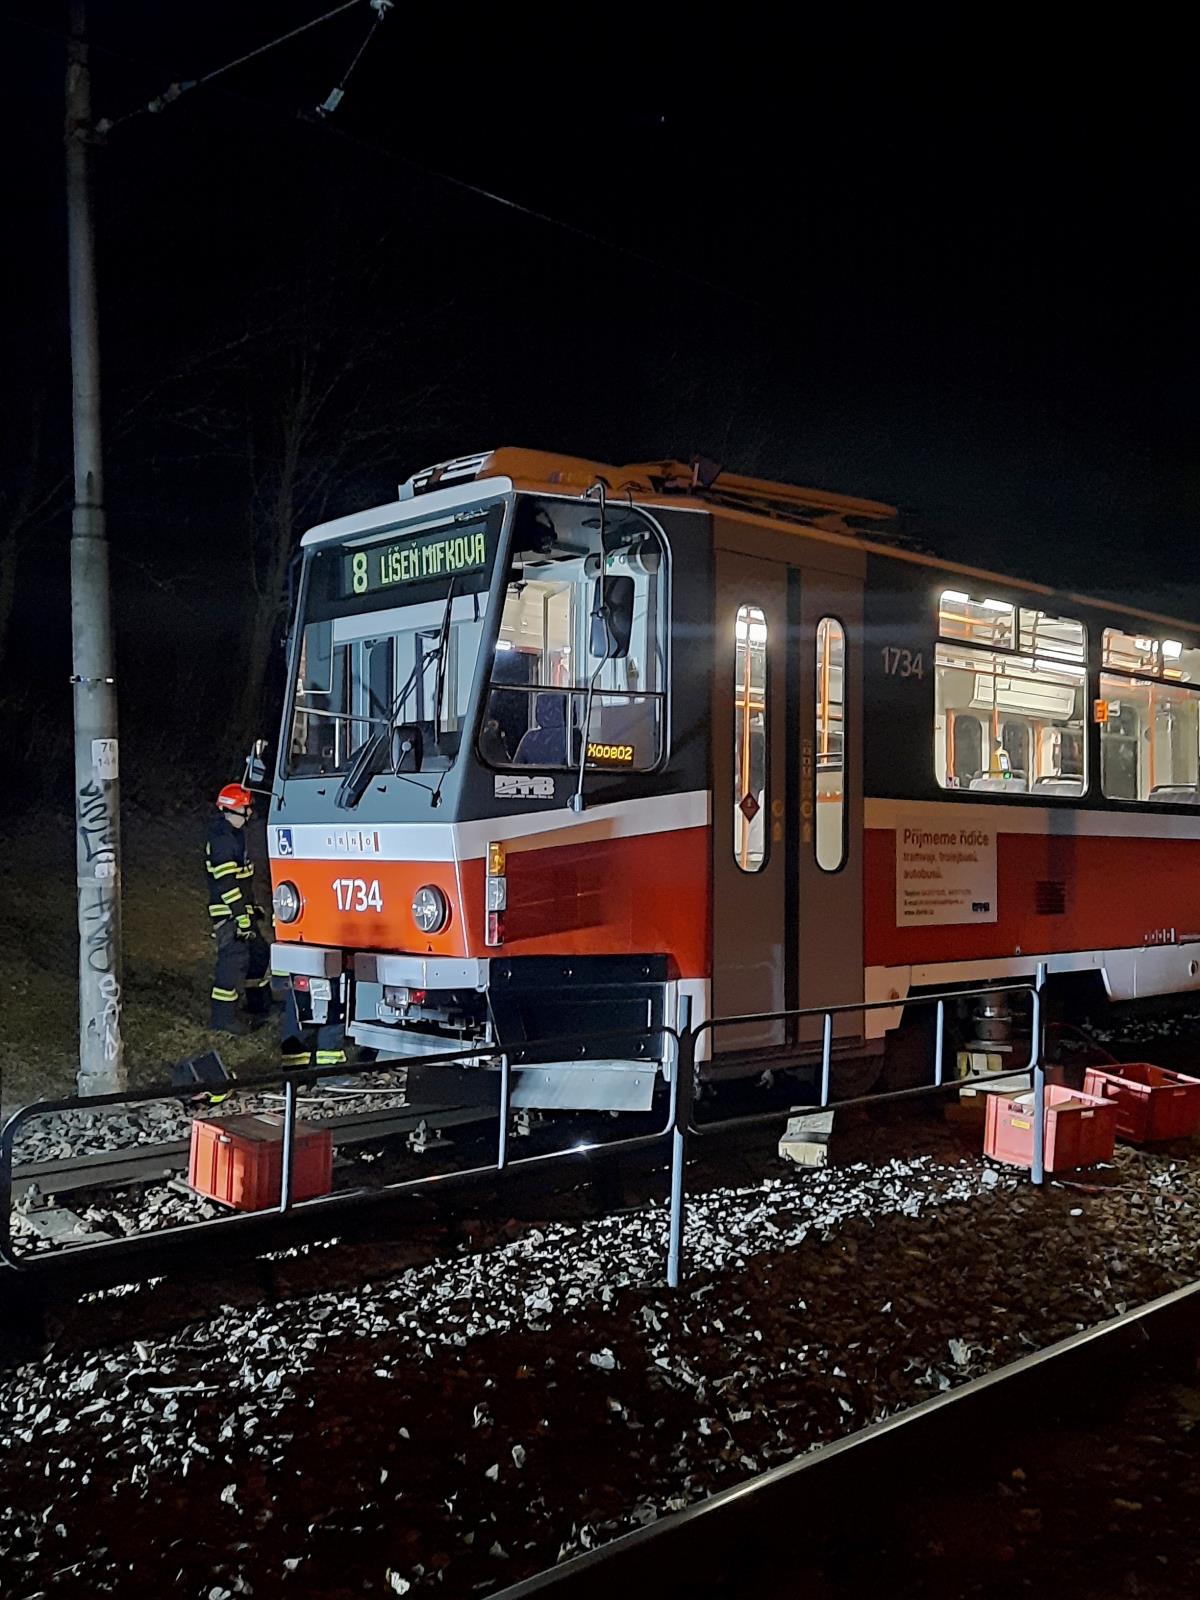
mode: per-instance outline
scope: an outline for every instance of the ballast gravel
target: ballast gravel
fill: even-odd
[[[31,1118],[18,1132],[14,1144],[14,1166],[72,1160],[86,1156],[189,1140],[192,1120],[198,1115],[226,1116],[247,1112],[279,1112],[283,1105],[282,1091],[236,1088],[226,1101],[209,1111],[173,1099],[155,1100],[100,1112],[77,1110],[48,1113]],[[302,1092],[298,1101],[301,1116],[309,1120],[321,1120],[360,1111],[378,1110],[405,1105],[405,1072],[374,1069],[357,1077],[346,1085]]]
[[[687,1233],[690,1279],[676,1296],[661,1288],[666,1216],[659,1205],[595,1220],[537,1226],[493,1249],[404,1271],[385,1282],[206,1317],[169,1336],[96,1353],[51,1355],[0,1377],[0,1593],[15,1600],[62,1593],[286,1596],[488,1592],[1189,1280],[1200,1241],[1200,1161],[1123,1150],[1096,1182],[1033,1192],[1022,1174],[942,1153],[801,1172],[693,1196]]]

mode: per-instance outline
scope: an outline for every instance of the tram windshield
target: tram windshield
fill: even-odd
[[[367,740],[392,726],[408,726],[419,730],[425,769],[444,770],[457,756],[469,706],[503,511],[498,506],[439,524],[392,530],[317,548],[310,560],[292,714],[289,772],[292,776],[345,774]]]
[[[666,673],[665,559],[661,539],[646,519],[630,508],[609,506],[602,517],[596,502],[519,502],[503,607],[479,737],[479,756],[493,768],[573,769],[579,762],[585,735],[589,768],[646,771],[656,766],[663,752]]]

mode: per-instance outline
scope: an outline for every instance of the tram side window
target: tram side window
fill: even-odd
[[[1173,640],[1160,640],[1107,628],[1104,633],[1098,709],[1100,723],[1102,791],[1107,798],[1191,805],[1200,805],[1200,651]]]
[[[945,789],[1000,793],[1013,797],[1081,796],[1087,787],[1085,721],[1087,700],[1086,639],[1082,623],[1001,600],[947,589],[939,599],[939,636],[935,659],[935,767],[938,784]]]
[[[766,862],[767,765],[767,739],[766,734],[768,629],[764,613],[758,606],[741,605],[735,617],[733,809],[733,854],[738,866],[745,872],[761,871]]]
[[[817,864],[824,871],[835,872],[844,864],[846,850],[845,795],[845,635],[840,621],[826,617],[819,622],[816,635],[816,814],[815,849]]]
[[[527,501],[516,530],[478,747],[482,760],[491,767],[576,768],[587,726],[587,768],[651,771],[661,760],[665,738],[667,620],[664,553],[658,534],[633,512],[611,512],[603,538],[593,508],[554,507],[554,514]],[[605,631],[600,611],[619,602],[624,611],[623,636],[618,645]]]

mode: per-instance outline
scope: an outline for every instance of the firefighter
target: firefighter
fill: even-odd
[[[315,1023],[302,1019],[294,990],[289,986],[285,1000],[282,1027],[282,1063],[285,1067],[342,1065],[347,1062],[344,1026],[340,1023]]]
[[[211,999],[210,1028],[233,1035],[244,1031],[239,1009],[244,995],[248,1015],[262,1017],[270,1010],[270,950],[256,926],[263,913],[253,903],[253,863],[248,859],[244,829],[254,807],[251,792],[236,782],[222,788],[216,799],[218,815],[211,821],[206,846],[206,871],[210,918],[217,949]]]

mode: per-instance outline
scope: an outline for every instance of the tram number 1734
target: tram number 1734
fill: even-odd
[[[924,676],[924,667],[923,652],[892,646],[883,646],[881,651],[884,671],[886,675],[904,678],[915,677],[921,680]]]
[[[357,878],[340,878],[335,880],[333,885],[338,909],[345,911],[383,910],[383,898],[378,880],[367,881]]]

